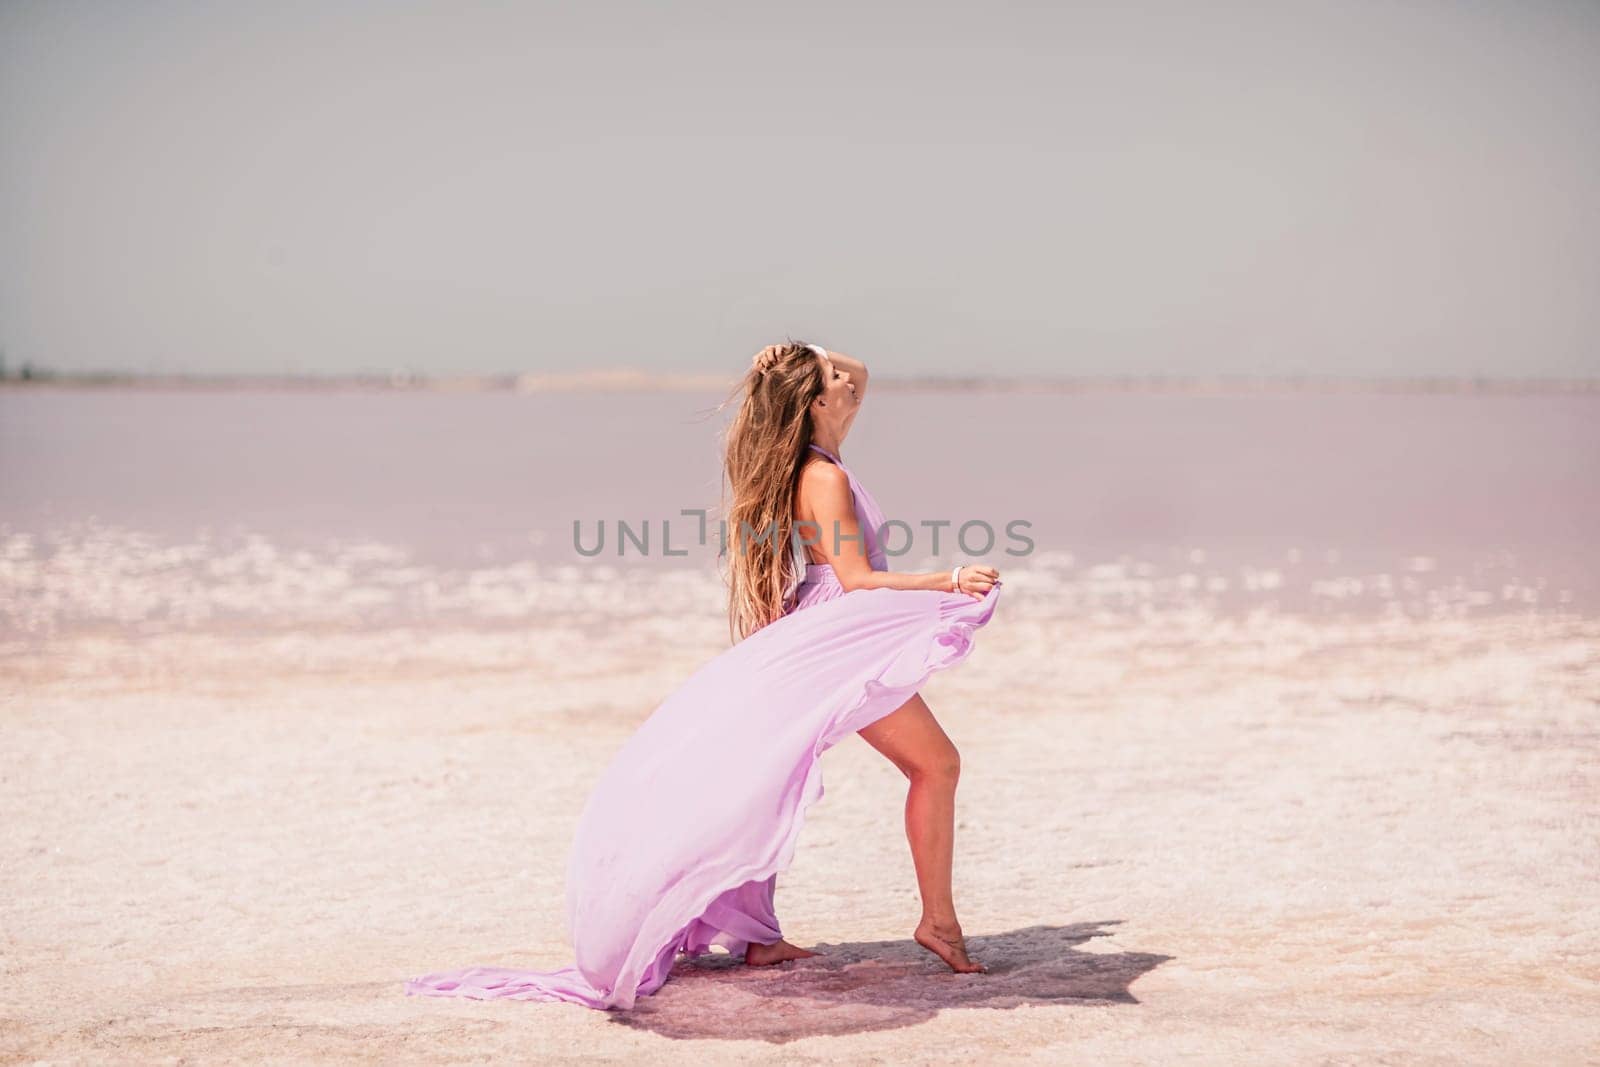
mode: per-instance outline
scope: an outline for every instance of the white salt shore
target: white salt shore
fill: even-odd
[[[717,957],[682,962],[664,989],[626,1014],[556,1004],[405,997],[405,977],[470,964],[551,968],[570,961],[563,925],[563,865],[578,811],[605,762],[660,698],[724,645],[724,621],[708,612],[680,625],[621,616],[604,636],[532,626],[78,635],[0,647],[1,943],[0,1060],[7,1063],[284,1062],[787,1062],[1294,1063],[1587,1063],[1600,1044],[1600,619],[1550,614],[1445,619],[1317,620],[1262,613],[1243,623],[1183,612],[1067,619],[1001,611],[966,664],[933,680],[924,694],[963,753],[955,881],[969,946],[992,973],[957,977],[909,939],[919,908],[902,826],[903,779],[854,737],[825,756],[826,797],[810,811],[794,865],[777,880],[785,937],[823,956],[760,970]]]

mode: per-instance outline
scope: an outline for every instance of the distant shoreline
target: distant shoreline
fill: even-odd
[[[29,378],[0,378],[0,390],[168,389],[229,392],[262,390],[408,392],[733,392],[739,377],[708,375],[660,375],[626,371],[561,374],[522,374],[433,377],[405,374],[383,375],[147,375],[46,373]],[[874,389],[884,392],[982,392],[1039,394],[1096,392],[1213,393],[1468,393],[1563,394],[1600,392],[1600,378],[1376,377],[1211,375],[1207,376],[1104,375],[1063,377],[1023,376],[1003,378],[873,377]]]

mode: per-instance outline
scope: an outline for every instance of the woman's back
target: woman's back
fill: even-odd
[[[884,520],[881,510],[869,492],[838,457],[819,445],[811,444],[811,449],[839,468],[848,480],[859,532],[869,565],[874,570],[887,570],[887,558],[880,545],[878,532]],[[847,591],[839,583],[836,573],[818,544],[807,544],[796,558],[796,566],[804,566],[790,612],[841,596]],[[832,538],[846,536],[846,530],[820,529],[814,525],[798,529],[813,540],[820,540],[832,547]],[[805,515],[807,502],[797,496],[795,518],[797,523],[814,521]]]

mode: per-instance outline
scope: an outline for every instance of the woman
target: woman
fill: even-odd
[[[481,966],[422,976],[405,983],[407,994],[570,1001],[598,1009],[627,1008],[662,986],[679,953],[697,955],[719,945],[755,966],[815,955],[785,941],[772,905],[776,875],[791,863],[806,811],[823,794],[820,755],[855,731],[909,777],[905,822],[924,908],[913,938],[959,973],[985,970],[967,954],[952,898],[951,874],[958,754],[917,691],[933,672],[958,664],[972,649],[971,635],[989,621],[1000,592],[998,571],[982,564],[926,573],[890,572],[880,540],[884,514],[839,455],[866,392],[865,365],[814,345],[791,343],[761,350],[740,386],[746,395],[725,436],[725,466],[735,498],[727,511],[730,611],[736,644],[699,669],[655,710],[612,759],[581,813],[567,870],[566,914],[577,960],[552,972]]]

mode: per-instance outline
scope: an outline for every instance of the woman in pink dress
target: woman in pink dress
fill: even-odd
[[[734,498],[726,510],[732,647],[705,664],[655,709],[609,763],[580,815],[567,870],[566,913],[576,961],[549,972],[482,966],[420,976],[405,983],[406,993],[571,1002],[599,1009],[625,1009],[661,988],[679,955],[699,955],[718,945],[758,966],[814,955],[785,940],[773,906],[776,874],[790,866],[807,809],[823,795],[820,755],[850,733],[857,733],[908,776],[905,824],[923,905],[912,937],[958,973],[986,970],[967,953],[951,890],[958,752],[917,691],[933,673],[964,661],[999,599],[999,571],[973,563],[935,572],[891,572],[881,542],[884,513],[841,458],[841,447],[866,396],[867,372],[863,363],[813,344],[771,345],[756,355],[742,386],[745,396],[725,435],[725,468]]]

